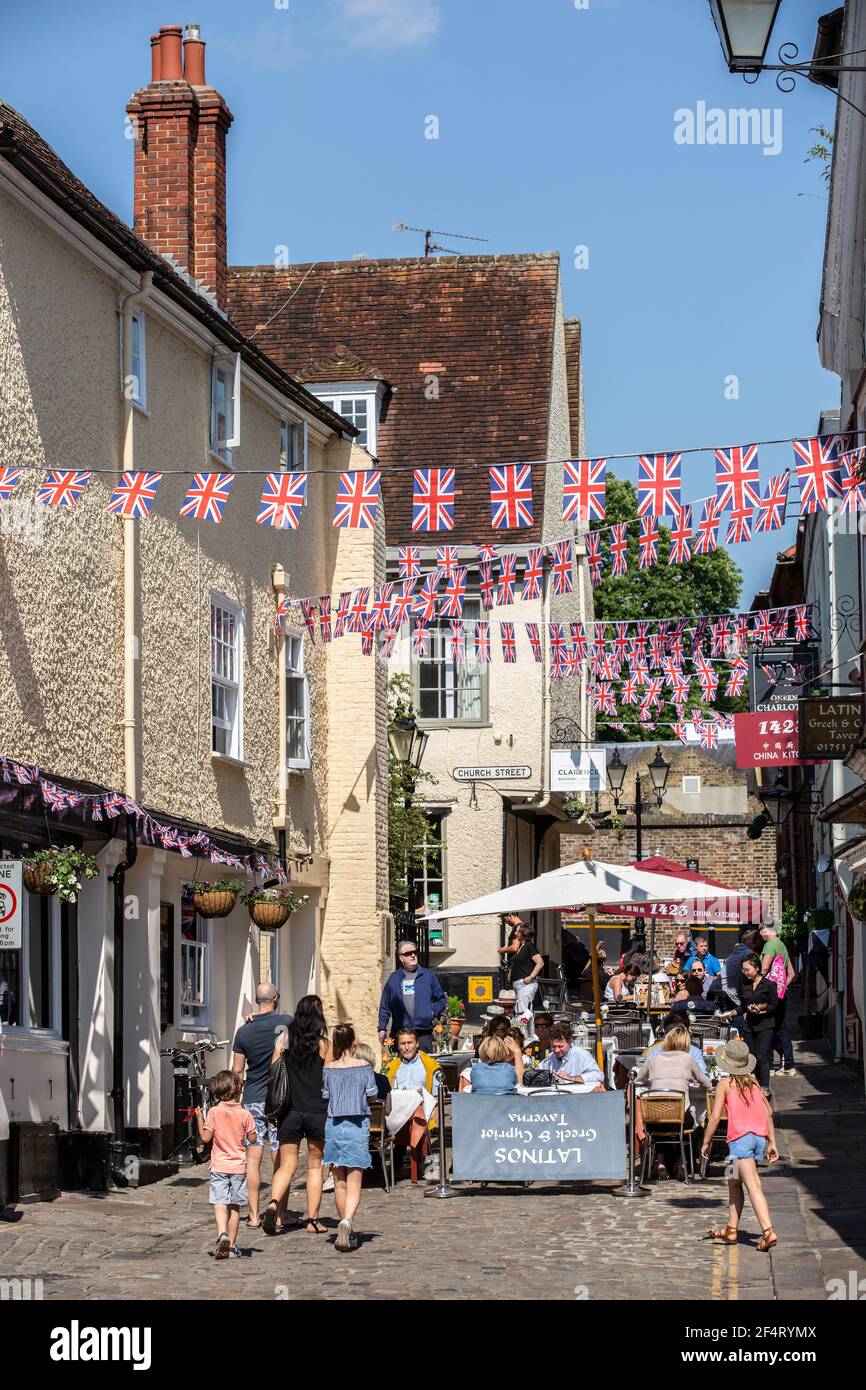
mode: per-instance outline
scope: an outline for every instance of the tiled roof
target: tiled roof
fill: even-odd
[[[368,363],[374,379],[387,381],[395,392],[385,419],[379,426],[377,454],[384,470],[393,465],[436,466],[459,464],[455,531],[442,539],[471,544],[482,535],[509,541],[538,539],[543,508],[544,469],[534,469],[534,528],[493,534],[490,530],[488,466],[546,458],[559,261],[551,254],[356,261],[280,267],[230,267],[228,305],[232,319],[248,334],[257,330],[257,340],[286,371],[307,381],[359,379],[359,364]],[[411,538],[411,472],[383,476],[387,537],[391,545]]]

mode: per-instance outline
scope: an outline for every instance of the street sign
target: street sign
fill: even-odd
[[[503,765],[488,766],[460,767],[453,769],[452,776],[455,780],[463,782],[472,781],[518,781],[532,779],[532,767],[520,765],[509,766]]]
[[[799,748],[802,755],[833,759],[844,759],[862,733],[862,710],[859,698],[835,696],[805,697],[798,702],[799,722]]]
[[[750,708],[752,712],[766,712],[777,713],[783,710],[796,710],[799,698],[806,692],[810,681],[814,680],[819,668],[819,644],[814,641],[796,643],[778,643],[750,649]]]
[[[20,860],[0,860],[0,951],[21,949],[22,943],[22,865]]]
[[[559,1182],[625,1178],[626,1164],[624,1090],[582,1094],[559,1092],[524,1096],[516,1094],[496,1095],[452,1094],[453,1177],[460,1180]]]
[[[736,746],[736,764],[738,768],[775,767],[802,765],[820,760],[800,757],[796,711],[781,710],[773,714],[765,712],[734,714]]]
[[[594,792],[606,790],[606,748],[580,748],[576,749],[550,749],[550,784],[553,791]]]

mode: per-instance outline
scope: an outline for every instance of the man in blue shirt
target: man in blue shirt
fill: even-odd
[[[549,1070],[554,1079],[565,1082],[580,1080],[590,1089],[604,1088],[603,1073],[594,1058],[585,1050],[573,1044],[572,1033],[570,1027],[558,1023],[550,1031],[551,1056],[543,1063],[543,1068]]]
[[[383,1044],[388,1032],[388,1020],[391,1019],[393,1037],[405,1026],[415,1030],[420,1049],[432,1049],[433,1023],[446,1010],[447,998],[435,974],[419,964],[418,948],[415,942],[404,940],[398,946],[400,968],[391,974],[385,984],[381,998],[378,1020],[378,1035]]]
[[[697,960],[703,964],[705,973],[704,994],[705,998],[713,977],[721,976],[721,965],[718,959],[709,952],[709,945],[706,937],[700,936],[695,939],[695,955],[691,963],[693,965]]]

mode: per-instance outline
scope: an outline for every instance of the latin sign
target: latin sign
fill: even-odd
[[[516,1094],[497,1096],[452,1094],[453,1177],[458,1180],[554,1182],[625,1178],[626,1172],[625,1091],[581,1094],[566,1092],[524,1096]]]
[[[22,861],[0,859],[0,950],[20,949],[22,945]]]
[[[796,710],[799,698],[807,692],[809,682],[814,679],[819,668],[818,642],[775,643],[752,648],[750,654],[750,708],[752,712],[766,711],[776,713],[782,710]]]
[[[860,738],[862,731],[862,712],[859,698],[832,696],[805,697],[798,702],[799,720],[799,747],[802,754],[818,758],[841,759],[846,757],[855,741]]]
[[[459,767],[454,769],[452,775],[455,780],[464,782],[473,781],[518,781],[531,779],[532,775],[531,767],[520,765],[509,766],[503,765],[487,766]]]
[[[783,709],[774,713],[762,712],[734,714],[736,745],[736,763],[739,768],[778,767],[802,765],[816,761],[800,757],[796,710],[788,711]]]
[[[551,789],[555,791],[584,792],[606,791],[606,748],[585,748],[581,749],[550,749],[550,767]]]

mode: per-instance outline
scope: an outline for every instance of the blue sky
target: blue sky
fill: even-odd
[[[4,0],[0,94],[28,118],[85,182],[128,221],[132,211],[131,146],[125,135],[124,107],[132,91],[149,79],[149,34],[165,23],[199,22],[207,42],[207,78],[224,93],[236,119],[229,137],[229,253],[233,263],[271,262],[277,246],[287,245],[293,262],[416,254],[421,238],[391,231],[395,221],[487,237],[480,250],[500,253],[556,250],[561,254],[565,311],[584,321],[587,451],[608,454],[739,443],[815,432],[819,410],[838,405],[838,381],[819,366],[815,339],[827,198],[817,166],[803,163],[818,123],[833,124],[834,98],[805,81],[783,96],[767,74],[753,88],[727,73],[706,0],[573,0],[292,0],[199,0],[189,13],[168,4]],[[681,145],[674,142],[675,111],[706,107],[781,109],[781,151],[768,156],[756,145]],[[774,41],[793,40],[808,57],[826,0],[782,0]],[[744,599],[767,581],[775,554],[793,531],[733,549],[745,573]],[[711,455],[684,460],[685,499],[712,491]],[[788,447],[762,450],[762,477],[788,466]],[[438,117],[439,139],[425,139],[425,120]],[[589,268],[574,267],[577,246],[588,248]],[[725,398],[728,377],[738,377],[739,399]],[[635,462],[614,466],[634,479]]]

